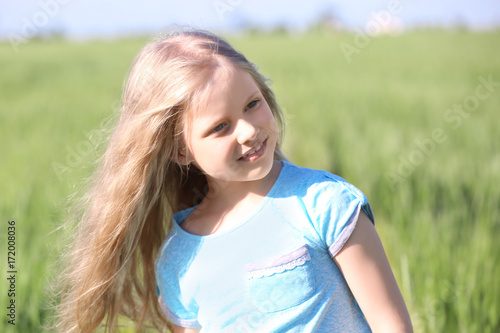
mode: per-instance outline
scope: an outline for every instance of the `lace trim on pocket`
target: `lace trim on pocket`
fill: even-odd
[[[296,259],[284,264],[276,266],[248,272],[249,279],[267,277],[276,274],[291,270],[299,266],[304,265],[307,261],[311,260],[310,254],[307,251],[307,253]]]

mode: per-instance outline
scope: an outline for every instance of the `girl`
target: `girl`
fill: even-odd
[[[285,160],[280,150],[283,119],[273,93],[253,64],[221,38],[203,31],[181,31],[148,44],[135,59],[124,91],[122,113],[88,197],[88,208],[82,218],[64,279],[58,326],[62,332],[90,332],[103,323],[107,330],[116,331],[119,316],[124,315],[135,321],[137,330],[149,323],[162,332],[167,325],[175,332],[408,332],[412,329],[407,310],[373,225],[374,219],[369,202],[360,191],[339,177],[326,172],[297,167]]]

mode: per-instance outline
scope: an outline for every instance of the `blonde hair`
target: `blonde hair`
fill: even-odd
[[[267,81],[247,59],[222,39],[208,32],[197,30],[181,30],[153,41],[142,49],[132,64],[124,91],[120,118],[92,183],[91,189],[85,197],[85,211],[79,221],[75,240],[67,254],[67,267],[61,276],[57,329],[62,332],[91,332],[104,323],[105,331],[117,331],[119,317],[123,315],[133,320],[137,331],[148,324],[161,331],[169,324],[162,313],[157,300],[154,268],[156,255],[170,227],[172,214],[185,206],[195,205],[201,191],[206,196],[206,179],[197,169],[181,167],[170,158],[182,145],[183,118],[194,108],[202,92],[210,88],[208,79],[220,64],[221,59],[229,60],[231,64],[248,72],[255,80],[275,117],[280,133],[283,133],[283,116]],[[280,151],[281,135],[275,151],[275,159],[285,159]]]

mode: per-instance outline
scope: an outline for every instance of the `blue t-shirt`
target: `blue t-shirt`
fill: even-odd
[[[267,196],[251,216],[237,224],[233,229],[204,236],[193,235],[183,230],[180,225],[195,207],[175,213],[173,225],[159,253],[156,264],[156,275],[160,304],[168,319],[177,325],[185,327],[202,327],[202,332],[371,332],[369,327],[340,270],[332,259],[341,249],[353,231],[362,208],[374,223],[372,210],[364,194],[341,178],[324,171],[301,168],[283,161],[283,167],[278,178]]]

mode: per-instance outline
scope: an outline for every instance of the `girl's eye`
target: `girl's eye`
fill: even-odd
[[[225,128],[226,124],[224,123],[222,123],[218,125],[211,131],[215,133],[222,131]]]
[[[246,106],[245,110],[251,109],[255,107],[259,104],[260,100],[258,99],[256,99],[252,101]]]

